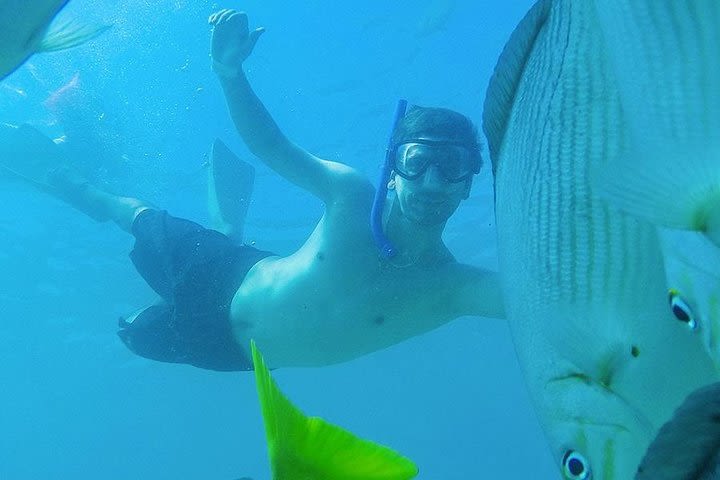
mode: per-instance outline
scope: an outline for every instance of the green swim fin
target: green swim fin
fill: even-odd
[[[387,447],[359,438],[348,431],[329,423],[318,417],[307,417],[284,396],[275,383],[253,340],[251,347],[259,399],[264,420],[273,480],[407,480],[415,477],[419,471],[413,462]]]
[[[249,206],[254,186],[255,168],[235,155],[221,140],[215,138],[210,153],[210,167],[208,173],[208,207],[213,228],[229,236],[238,243],[242,243],[245,220]]]

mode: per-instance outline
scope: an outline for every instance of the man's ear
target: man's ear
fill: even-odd
[[[390,177],[387,184],[387,189],[390,190],[394,190],[395,188],[395,173],[393,170],[390,175]]]

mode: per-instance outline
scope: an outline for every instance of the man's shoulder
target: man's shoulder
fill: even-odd
[[[351,197],[359,192],[371,193],[374,192],[374,187],[368,178],[358,170],[346,164],[333,161],[325,161],[332,177],[333,185],[333,189],[339,197]]]

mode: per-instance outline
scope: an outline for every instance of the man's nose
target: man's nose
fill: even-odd
[[[447,182],[445,180],[436,164],[431,164],[427,169],[423,177],[423,187],[429,189],[435,189],[439,190],[443,188]]]

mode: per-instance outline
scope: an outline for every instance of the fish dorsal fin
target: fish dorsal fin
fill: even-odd
[[[419,471],[413,462],[388,448],[357,437],[350,432],[316,417],[307,417],[284,396],[275,383],[255,343],[251,341],[251,347],[259,399],[264,420],[270,460],[274,480],[401,480],[414,478]]]
[[[487,138],[494,172],[497,168],[496,163],[497,154],[501,146],[515,99],[515,95],[529,57],[533,49],[535,42],[549,15],[552,0],[539,0],[531,9],[517,26],[500,55],[493,74],[490,80],[485,99],[483,117],[483,129]]]
[[[38,48],[38,52],[52,52],[67,49],[78,46],[98,36],[110,28],[112,25],[100,24],[82,24],[71,20],[52,28],[45,36]]]

